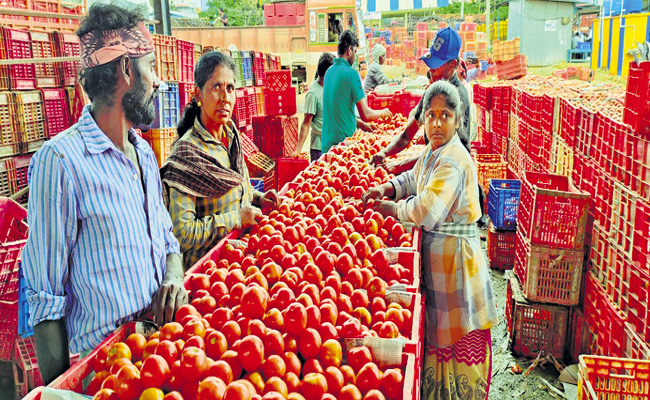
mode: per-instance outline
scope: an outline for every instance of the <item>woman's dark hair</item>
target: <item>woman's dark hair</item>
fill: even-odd
[[[420,123],[424,123],[426,110],[430,105],[433,98],[440,95],[444,96],[448,107],[452,109],[456,115],[458,126],[462,127],[463,123],[462,100],[457,88],[446,80],[441,80],[435,82],[428,87],[424,95],[423,103],[424,107],[420,115]],[[471,144],[468,137],[464,134],[462,129],[457,128],[457,133],[461,142],[468,152],[471,155]],[[485,214],[484,206],[485,192],[479,183],[478,190],[481,213]]]
[[[325,74],[328,69],[332,66],[334,61],[334,55],[328,52],[324,52],[320,57],[318,63],[317,69],[317,73],[316,77],[324,77]]]
[[[347,29],[341,33],[339,37],[338,48],[338,52],[339,56],[344,55],[350,47],[355,46],[359,47],[359,43],[357,38],[351,30]]]
[[[119,7],[113,4],[105,4],[95,3],[90,8],[87,17],[83,19],[76,33],[79,38],[92,31],[97,30],[109,30],[123,28],[130,28],[135,26],[140,22],[144,20],[143,8],[137,8],[130,10]],[[111,62],[93,67],[82,69],[79,74],[80,82],[84,90],[92,102],[100,102],[109,105],[114,105],[114,98],[117,86],[117,70],[119,59]]]
[[[231,57],[219,51],[211,51],[203,55],[196,64],[194,74],[194,85],[202,91],[206,83],[212,76],[217,67],[223,66],[233,71],[236,81],[236,69],[235,64]],[[183,115],[177,126],[177,133],[180,138],[189,130],[193,127],[196,117],[200,115],[201,108],[193,96],[192,99],[186,106],[184,110]]]

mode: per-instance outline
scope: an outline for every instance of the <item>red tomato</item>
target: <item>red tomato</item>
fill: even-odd
[[[206,377],[213,376],[219,378],[227,384],[233,381],[233,374],[232,370],[230,366],[226,361],[222,360],[217,360],[219,361],[212,362],[206,371],[205,374]]]
[[[323,374],[317,373],[313,373],[311,374],[307,374],[303,379],[300,386],[300,392],[305,398],[310,399],[321,399],[324,394],[327,393],[328,388],[327,385],[327,381]]]
[[[288,333],[298,336],[305,330],[307,323],[307,317],[306,308],[301,304],[297,303],[293,303],[288,307],[284,313],[284,317],[285,327]]]
[[[104,371],[97,372],[92,379],[86,390],[86,395],[93,396],[100,390],[103,383],[106,378],[111,375],[109,371],[103,370]]]
[[[108,351],[107,357],[106,364],[109,368],[118,360],[122,358],[126,358],[131,360],[132,356],[131,350],[128,345],[122,342],[119,342],[112,345]]]
[[[132,365],[125,365],[117,372],[115,380],[115,391],[119,400],[132,400],[138,398],[142,391],[142,387],[140,373],[136,367]]]
[[[404,379],[402,371],[398,368],[394,368],[385,371],[381,379],[380,384],[381,388],[383,392],[389,400],[401,400],[403,396],[403,389]]]
[[[181,367],[181,374],[186,382],[197,382],[203,375],[208,366],[208,361],[204,351],[195,347],[185,348],[180,357]]]
[[[199,384],[196,400],[221,400],[225,392],[227,386],[225,382],[219,378],[215,377],[208,377]]]
[[[162,356],[154,354],[147,358],[143,363],[140,371],[141,377],[141,383],[144,388],[160,388],[166,382],[169,377],[170,371],[169,365],[166,360]]]
[[[134,333],[129,335],[125,341],[125,343],[131,351],[133,361],[138,361],[142,359],[143,352],[147,342],[146,338],[142,334],[138,333]]]
[[[173,391],[168,393],[164,396],[163,400],[184,400],[181,394],[177,391]]]
[[[262,341],[258,336],[248,335],[241,342],[238,350],[240,363],[245,370],[251,372],[256,371],[261,365],[264,358],[264,346]]]
[[[251,400],[252,394],[247,386],[241,381],[237,381],[230,383],[227,387],[222,400]]]
[[[357,375],[356,384],[360,391],[364,394],[374,389],[379,389],[380,385],[380,372],[376,364],[371,362],[364,365],[359,371]]]
[[[228,350],[222,355],[221,360],[222,360],[228,363],[231,369],[234,378],[238,378],[241,376],[243,368],[239,360],[239,356],[237,352],[232,350]]]
[[[117,395],[113,390],[109,389],[102,389],[96,393],[93,398],[93,400],[119,400],[118,396]]]
[[[272,377],[283,377],[286,373],[286,364],[283,358],[279,355],[272,355],[263,361],[262,370],[264,376],[267,380]]]
[[[160,356],[165,359],[168,365],[172,365],[179,357],[179,351],[175,344],[168,340],[162,340],[156,347],[154,354]]]

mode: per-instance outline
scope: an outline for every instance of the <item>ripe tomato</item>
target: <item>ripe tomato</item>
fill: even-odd
[[[225,382],[219,378],[215,377],[208,377],[199,383],[196,399],[199,400],[221,400],[225,392],[227,386]]]
[[[115,379],[115,391],[119,400],[132,400],[138,398],[142,391],[140,373],[136,367],[132,365],[124,365],[117,373]]]
[[[326,368],[323,374],[326,378],[328,385],[328,393],[336,396],[344,385],[345,381],[343,374],[339,368],[332,366]]]
[[[143,363],[140,371],[141,377],[141,383],[144,388],[160,388],[168,380],[170,372],[170,368],[168,363],[162,356],[154,354],[147,358]]]
[[[319,399],[328,391],[327,381],[323,374],[317,373],[312,373],[306,375],[301,383],[300,388],[300,392],[305,398],[310,399]]]
[[[147,342],[146,338],[140,333],[134,333],[129,335],[125,341],[125,343],[129,348],[131,352],[133,361],[138,361],[142,359],[143,352]]]
[[[307,317],[306,308],[302,304],[296,303],[292,303],[286,310],[284,313],[284,317],[285,327],[290,334],[297,336],[301,334],[305,329],[307,325]]]
[[[348,384],[355,384],[356,382],[356,375],[352,367],[348,365],[343,365],[339,368],[343,374],[346,386]]]
[[[180,360],[181,364],[181,374],[185,381],[190,382],[197,382],[203,375],[208,366],[208,361],[204,351],[195,347],[191,347],[186,349],[182,352]]]
[[[241,328],[237,322],[232,320],[225,323],[222,328],[221,331],[226,338],[228,346],[232,346],[235,341],[241,338],[242,331]]]
[[[307,328],[301,335],[299,339],[299,347],[301,355],[306,359],[318,357],[322,343],[320,335],[315,329],[311,328]]]
[[[179,351],[175,344],[168,340],[163,340],[157,345],[153,355],[158,355],[165,359],[168,365],[172,365],[179,357]]]
[[[324,367],[326,368],[330,366],[339,367],[341,363],[342,359],[342,349],[341,345],[337,340],[333,339],[329,339],[324,343],[320,349],[320,360]]]
[[[183,350],[190,347],[196,347],[200,349],[205,350],[205,342],[203,338],[199,336],[192,336],[184,343]]]
[[[112,345],[109,350],[107,356],[106,364],[109,369],[118,359],[125,358],[131,360],[132,356],[131,350],[127,344],[123,342],[119,342]]]
[[[376,389],[374,389],[367,392],[363,399],[364,400],[386,400],[384,394],[380,391]]]
[[[248,335],[241,342],[238,350],[240,363],[245,370],[251,372],[256,371],[261,365],[264,358],[264,346],[262,341],[258,336]]]
[[[179,322],[180,322],[187,316],[201,316],[198,312],[195,307],[190,304],[186,304],[182,306],[177,310],[174,321]]]
[[[103,389],[109,389],[114,391],[115,389],[115,375],[111,374],[102,381],[100,390]]]
[[[379,389],[380,385],[380,371],[375,363],[369,362],[362,367],[357,374],[356,385],[363,394],[364,394],[374,389]]]
[[[93,400],[119,400],[118,396],[117,395],[113,390],[109,389],[102,389],[96,393],[93,398]]]
[[[164,398],[164,394],[162,390],[161,390],[157,388],[151,387],[149,388],[144,390],[141,395],[140,394],[139,400],[163,400]]]
[[[267,357],[274,354],[281,355],[284,353],[284,340],[280,332],[276,330],[272,329],[267,329],[266,333],[264,336],[263,342],[265,351],[265,354]]]
[[[296,354],[293,352],[286,351],[283,356],[283,359],[285,363],[287,373],[291,372],[298,376],[301,376],[302,366],[300,360]]]
[[[232,350],[228,350],[222,355],[221,360],[222,360],[228,363],[231,369],[233,376],[233,378],[237,379],[241,376],[243,368],[240,361],[239,362],[239,357],[237,352]]]
[[[214,330],[207,337],[205,345],[205,351],[207,356],[215,360],[220,359],[222,354],[228,349],[228,343],[226,337],[219,331]]]
[[[264,376],[267,380],[272,377],[283,377],[286,373],[286,364],[281,356],[274,354],[267,358],[263,363],[262,367],[262,371]]]
[[[127,358],[123,358],[116,360],[113,364],[110,369],[110,373],[114,375],[120,370],[122,366],[127,365],[133,365],[133,363]]]
[[[86,390],[85,394],[90,396],[94,396],[101,388],[102,384],[107,377],[111,375],[109,371],[103,370],[104,371],[97,372],[92,379]]]
[[[271,377],[266,383],[263,390],[263,395],[272,392],[276,392],[280,394],[285,398],[288,396],[288,387],[284,380],[280,377]]]
[[[380,383],[381,389],[386,396],[390,400],[401,400],[403,396],[403,389],[404,379],[402,371],[398,368],[394,368],[385,371],[381,379]]]
[[[218,360],[211,363],[205,373],[205,377],[213,376],[219,378],[227,384],[233,381],[233,374],[232,370],[230,366],[226,361],[222,360]]]
[[[100,371],[109,369],[106,363],[107,361],[107,355],[109,351],[110,347],[106,346],[102,347],[100,347],[97,354],[94,359],[93,364],[95,372],[100,372]]]
[[[247,386],[241,381],[234,381],[228,385],[225,392],[224,391],[223,400],[251,400],[252,394]]]
[[[193,336],[198,336],[202,338],[205,338],[206,329],[203,323],[200,319],[192,319],[186,323],[183,329],[182,337],[185,341],[189,340]]]
[[[362,400],[362,395],[358,388],[353,384],[348,384],[341,389],[338,396],[338,400]]]
[[[170,370],[168,378],[166,382],[164,383],[163,388],[167,391],[180,391],[185,383],[184,379],[181,374],[181,363],[179,359],[170,366]]]
[[[163,400],[184,400],[180,392],[176,391],[173,391],[168,393],[164,396]]]

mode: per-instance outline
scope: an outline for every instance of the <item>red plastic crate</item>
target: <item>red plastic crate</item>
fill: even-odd
[[[51,58],[56,56],[54,38],[50,33],[42,32],[36,32],[30,31],[32,52],[34,58]],[[55,64],[50,62],[51,63],[35,63],[36,82],[36,86],[40,88],[55,88],[61,86],[60,76]]]
[[[603,303],[607,301],[606,295],[603,288],[596,278],[592,273],[588,273],[585,283],[584,308],[584,318],[589,330],[597,335],[603,328],[603,319],[600,315],[604,313]]]
[[[264,78],[265,72],[268,68],[268,60],[265,54],[261,52],[253,52],[253,70],[255,82],[255,85],[259,86],[263,86],[265,81]],[[266,7],[270,5],[268,3],[265,7],[265,14],[266,12]]]
[[[258,152],[259,152],[259,148],[254,144],[253,139],[248,136],[246,133],[240,135],[240,138],[243,152],[246,160],[252,155]]]
[[[166,81],[178,81],[177,58],[177,41],[176,37],[155,34],[152,36],[155,47],[156,61],[156,73],[159,79]]]
[[[408,116],[412,110],[414,110],[422,98],[422,95],[417,95],[407,91],[401,93],[402,112],[401,112],[403,116]]]
[[[19,21],[28,21],[28,16],[2,15],[2,9],[5,8],[25,10],[29,9],[28,8],[28,4],[27,0],[4,0],[0,5],[0,15],[5,19],[11,19]]]
[[[372,92],[367,96],[369,107],[376,110],[387,108],[394,114],[403,113],[403,107],[401,99],[401,92],[397,92],[393,94],[379,94]]]
[[[279,158],[277,161],[277,184],[278,188],[282,188],[286,183],[290,182],[303,170],[309,165],[309,161],[301,159],[285,158]]]
[[[266,115],[265,112],[265,103],[264,88],[260,86],[256,86],[255,89],[257,111],[255,115],[259,116],[263,116]]]
[[[22,250],[26,242],[28,231],[25,221],[26,217],[26,210],[17,203],[10,199],[6,198],[0,198],[0,302],[8,302],[13,303],[18,301],[18,288],[19,284],[18,279],[20,256]],[[13,329],[17,329],[17,319],[16,324]]]
[[[628,302],[628,311],[627,315],[629,323],[633,326],[634,330],[641,338],[644,342],[650,342],[650,328],[648,325],[648,318],[650,318],[650,275],[644,271],[641,270],[633,263],[630,276]]]
[[[635,219],[637,204],[640,199],[638,195],[632,192],[619,182],[614,183],[614,189],[612,201],[612,210],[611,239],[627,257],[632,257],[635,228]]]
[[[532,172],[525,172],[523,177],[518,216],[518,226],[529,240],[533,244],[580,251],[583,247],[586,233],[586,224],[591,201],[588,194],[579,191],[569,182],[569,178],[564,176]]]
[[[606,279],[609,266],[608,262],[609,258],[609,235],[599,224],[594,223],[592,234],[592,242],[590,248],[590,255],[591,271],[596,279],[602,284]]]
[[[0,196],[4,197],[8,197],[13,194],[16,190],[16,170],[15,161],[13,157],[8,157],[0,161]]]
[[[47,137],[52,138],[57,134],[67,129],[71,126],[71,120],[68,106],[68,102],[65,90],[61,89],[41,89],[42,97],[44,103],[45,119],[47,126]]]
[[[273,116],[259,117],[253,117],[254,141],[262,153],[273,159],[290,156],[295,150],[297,144],[298,132],[298,120],[297,116]]]
[[[45,386],[38,366],[34,341],[34,337],[32,336],[25,338],[19,336],[16,338],[15,349],[15,357],[26,377],[28,389],[29,391],[36,387]]]
[[[630,259],[624,255],[621,251],[615,244],[610,242],[609,251],[609,255],[607,261],[608,266],[605,284],[606,292],[610,302],[622,313],[623,317],[627,317],[629,309],[629,293],[630,279],[632,271],[632,263]]]
[[[5,157],[13,155],[18,153],[20,149],[20,140],[21,140],[19,128],[17,128],[19,123],[15,108],[15,101],[13,93],[4,91],[6,92],[0,92],[0,156]]]
[[[61,0],[30,0],[29,4],[31,9],[35,11],[54,13],[61,13]],[[52,23],[59,23],[59,18],[37,17],[30,17],[35,21],[42,22],[47,24]]]
[[[503,156],[499,154],[477,154],[475,157],[479,183],[487,195],[489,191],[489,182],[493,179],[506,179],[507,162],[505,162]]]
[[[14,191],[12,194],[28,186],[28,170],[33,154],[28,154],[15,157],[13,159],[15,166],[16,176],[15,180],[16,180]]]
[[[490,264],[490,268],[498,270],[510,270],[514,268],[515,261],[516,233],[515,231],[504,231],[496,230],[493,225],[490,225],[487,237],[487,253]]]
[[[264,77],[264,85],[267,92],[285,92],[291,89],[291,70],[270,70],[265,72]]]
[[[191,102],[191,100],[194,95],[195,90],[194,83],[190,82],[179,82],[179,105],[181,112],[181,117],[186,105]]]
[[[281,92],[268,90],[268,77],[267,80],[267,86],[265,87],[264,94],[265,114],[270,116],[283,115],[290,116],[296,114],[297,110],[296,103],[296,89],[292,87],[285,91]]]
[[[569,341],[569,354],[572,362],[578,361],[579,356],[588,352],[588,345],[590,333],[586,325],[582,311],[578,308],[575,307],[571,309],[571,324],[568,333],[570,334]]]
[[[236,97],[235,110],[234,115],[237,123],[237,127],[240,128],[245,127],[249,118],[249,111],[247,102],[248,100],[245,89],[236,89]]]
[[[31,44],[30,33],[26,31],[15,30],[2,27],[2,34],[5,47],[5,59],[25,59],[33,58]],[[18,64],[6,66],[9,80],[9,88],[12,90],[27,90],[36,88],[36,73],[34,64]],[[0,67],[1,70],[6,67]]]
[[[506,314],[510,336],[510,345],[515,354],[522,357],[535,357],[541,350],[547,355],[552,355],[558,359],[564,356],[566,334],[569,316],[567,307],[528,302],[524,297],[519,282],[514,274],[510,274],[507,281]]]
[[[247,99],[247,106],[248,108],[246,125],[252,125],[252,117],[258,115],[257,97],[256,92],[254,87],[246,87],[245,92]]]
[[[21,151],[35,151],[36,147],[40,147],[40,143],[45,140],[47,136],[46,131],[45,112],[43,100],[41,91],[37,90],[31,91],[14,92],[15,108],[18,124],[17,126],[21,135],[21,141],[24,145]],[[36,143],[37,141],[39,144],[30,145],[30,143]],[[34,146],[34,148],[29,147]]]
[[[636,205],[636,212],[634,218],[634,245],[632,255],[633,261],[638,264],[639,269],[646,274],[650,274],[650,203],[644,200],[639,200]]]
[[[625,107],[623,113],[623,122],[630,125],[633,130],[641,134],[650,134],[650,61],[642,62],[638,64],[634,61],[630,61],[627,84],[625,99]]]
[[[194,58],[194,43],[183,40],[177,40],[178,72],[179,83],[194,83],[194,70],[196,61]]]
[[[80,45],[78,37],[74,34],[57,32],[52,32],[51,35],[53,36],[55,43],[55,53],[56,57],[80,57]],[[74,86],[78,72],[81,70],[81,61],[66,61],[64,62],[54,63],[60,75],[61,84],[64,86]]]
[[[648,342],[641,338],[639,334],[635,331],[633,326],[628,323],[625,327],[625,337],[626,341],[624,350],[623,357],[639,360],[650,360],[650,345]]]
[[[647,398],[650,379],[648,372],[650,368],[650,362],[641,360],[625,359],[614,357],[605,357],[590,355],[580,355],[578,391],[578,399],[585,400],[610,399],[640,399]]]
[[[543,246],[531,245],[521,232],[517,232],[517,238],[514,270],[522,285],[525,298],[530,301],[564,305],[571,306],[580,303],[580,290],[583,266],[584,253],[582,250],[576,251],[559,249]]]

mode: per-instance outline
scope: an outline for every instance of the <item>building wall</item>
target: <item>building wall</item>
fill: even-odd
[[[362,8],[364,13],[369,12],[377,12],[403,10],[409,10],[419,8],[430,8],[437,7],[437,0],[361,0]],[[368,4],[374,2],[375,10],[368,10]],[[416,7],[420,5],[421,3],[421,7]]]
[[[567,60],[567,52],[572,46],[572,26],[570,21],[574,14],[574,3],[551,1],[527,0],[511,0],[509,8],[508,29],[508,40],[520,37],[520,53],[527,55],[529,66],[541,66],[550,65]],[[563,16],[569,18],[569,23],[563,26],[562,21]],[[552,25],[554,20],[555,30],[546,25]]]
[[[628,50],[636,48],[636,42],[650,41],[650,13],[643,13],[639,14],[632,14],[621,17],[611,17],[599,19],[593,21],[592,61],[591,68],[596,69],[605,68],[612,75],[618,75],[627,76],[629,68],[629,64],[634,58],[627,54]]]

